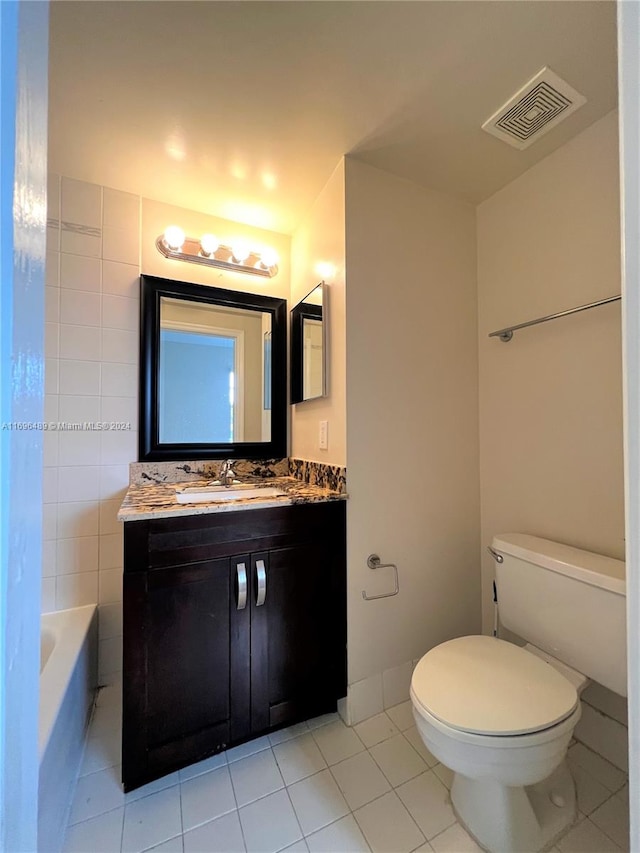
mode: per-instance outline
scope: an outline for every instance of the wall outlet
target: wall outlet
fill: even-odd
[[[328,420],[324,420],[319,422],[319,449],[324,450],[328,449]]]

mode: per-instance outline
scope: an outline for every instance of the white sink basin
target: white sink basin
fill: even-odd
[[[271,486],[256,486],[246,485],[223,486],[219,485],[195,487],[187,487],[176,489],[176,498],[178,503],[185,504],[208,502],[223,502],[253,498],[261,498],[265,499],[274,497],[285,496],[286,492],[279,488]]]

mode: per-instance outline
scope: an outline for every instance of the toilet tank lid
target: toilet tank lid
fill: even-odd
[[[515,557],[594,586],[622,595],[626,595],[625,562],[598,554],[533,536],[519,533],[498,534],[493,538],[492,547],[499,553]]]

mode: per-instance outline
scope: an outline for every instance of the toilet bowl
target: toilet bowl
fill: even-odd
[[[492,553],[497,562],[496,575],[501,624],[532,644],[522,647],[494,637],[470,636],[450,640],[430,650],[418,663],[413,674],[410,693],[417,730],[430,752],[454,773],[451,791],[452,804],[460,821],[480,845],[493,853],[537,853],[550,845],[576,818],[575,787],[564,758],[581,713],[579,694],[591,677],[623,696],[626,692],[625,655],[625,563],[524,534],[508,534],[493,538]],[[598,644],[593,644],[593,626],[598,624]]]
[[[576,688],[566,677],[527,650],[485,635],[454,639],[435,648],[421,659],[412,678],[411,697],[417,728],[426,746],[440,762],[455,772],[451,795],[456,815],[474,838],[487,850],[508,852],[541,850],[576,817],[575,790],[570,776],[563,764],[573,731],[581,712]]]

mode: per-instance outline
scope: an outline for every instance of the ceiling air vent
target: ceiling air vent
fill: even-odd
[[[528,82],[506,103],[482,125],[482,129],[518,149],[525,149],[571,114],[586,102],[586,98],[570,86],[546,66]]]

